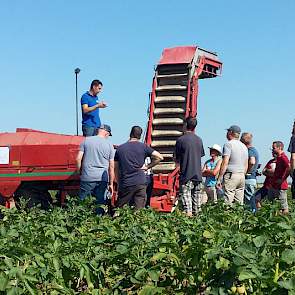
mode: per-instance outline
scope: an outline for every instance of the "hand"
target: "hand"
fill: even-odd
[[[111,195],[113,195],[114,190],[113,185],[114,184],[109,184],[108,186],[108,190]]]
[[[222,184],[220,180],[217,180],[215,187],[218,189],[222,189]]]
[[[146,171],[149,169],[147,165],[144,164],[140,169]]]
[[[101,108],[106,108],[107,107],[107,103],[106,105],[105,101],[100,101],[102,102],[98,103],[98,107]]]

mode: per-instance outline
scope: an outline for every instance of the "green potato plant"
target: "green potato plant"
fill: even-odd
[[[114,218],[107,216],[99,217],[95,215],[93,203],[90,199],[78,204],[73,198],[66,209],[55,207],[46,212],[37,207],[28,211],[22,210],[0,208],[5,217],[0,221],[0,294],[139,294],[143,295],[168,294],[295,294],[295,216],[291,207],[289,216],[280,215],[278,204],[266,204],[257,214],[253,214],[238,206],[228,207],[223,203],[203,206],[202,211],[197,217],[189,218],[178,210],[170,214],[162,214],[149,209],[134,211],[128,208],[118,210],[118,217]]]

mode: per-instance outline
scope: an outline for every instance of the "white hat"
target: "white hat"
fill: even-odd
[[[221,146],[220,146],[217,144],[213,144],[213,146],[207,148],[212,149],[213,149],[219,152],[221,156],[222,152]]]

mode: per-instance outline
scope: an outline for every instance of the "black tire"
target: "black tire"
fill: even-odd
[[[51,207],[52,201],[52,200],[51,196],[49,192],[45,190],[43,191],[34,190],[33,187],[31,188],[21,188],[17,191],[15,195],[16,206],[19,210],[20,206],[20,200],[22,196],[27,202],[26,207],[27,208],[31,208],[36,205],[41,204],[41,208],[45,210],[47,210]]]

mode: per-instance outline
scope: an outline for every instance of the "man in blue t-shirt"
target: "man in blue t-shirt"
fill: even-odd
[[[114,161],[115,159],[115,174],[118,185],[118,198],[116,203],[116,207],[122,207],[126,204],[134,204],[136,209],[144,208],[146,204],[146,187],[147,187],[145,171],[150,169],[163,160],[163,156],[158,152],[140,141],[142,132],[142,128],[138,126],[133,126],[130,133],[130,137],[129,141],[119,146],[116,151]],[[145,160],[147,157],[151,158],[151,164],[145,164]]]
[[[99,108],[104,108],[108,105],[103,101],[99,102],[97,95],[101,92],[103,85],[101,81],[97,80],[93,80],[90,87],[90,90],[83,94],[81,98],[82,118],[82,126],[83,136],[92,136],[97,135],[99,127],[100,127],[101,123],[99,115]]]
[[[258,168],[259,162],[259,156],[258,152],[255,147],[252,146],[252,142],[253,136],[252,134],[247,132],[248,133],[243,133],[241,137],[241,142],[245,144],[248,150],[248,168],[245,177],[244,203],[250,205],[252,211],[254,212],[256,211],[255,192],[257,186],[256,173]]]

